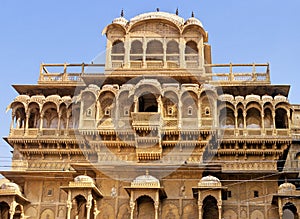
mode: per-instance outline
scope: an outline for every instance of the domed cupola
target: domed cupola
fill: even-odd
[[[296,187],[295,185],[291,183],[286,182],[282,184],[278,187],[278,192],[279,194],[292,192],[295,191],[296,191]]]
[[[21,192],[21,188],[15,183],[9,182],[5,182],[7,183],[3,183],[0,188],[2,190],[12,190],[16,192]]]
[[[192,12],[192,16],[187,20],[186,20],[185,24],[186,26],[191,25],[195,25],[199,26],[203,28],[203,25],[200,20],[194,17],[194,12]]]
[[[205,188],[209,188],[220,187],[222,186],[220,180],[216,177],[210,175],[203,177],[200,181],[199,180],[198,187]]]
[[[76,183],[95,183],[93,179],[90,177],[86,175],[80,175],[76,177],[75,176],[74,181]]]
[[[117,18],[114,19],[112,23],[114,24],[118,24],[124,26],[125,28],[126,24],[127,26],[128,20],[124,18],[124,12],[122,9],[121,14],[121,16]]]
[[[131,187],[135,187],[148,188],[160,188],[160,183],[158,179],[150,175],[149,176],[148,170],[145,175],[142,175],[135,178],[131,183]]]

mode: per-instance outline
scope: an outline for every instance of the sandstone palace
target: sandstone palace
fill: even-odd
[[[0,190],[0,219],[198,219],[289,219],[300,218],[300,193],[297,189],[300,163],[300,106],[289,103],[288,98],[290,85],[271,85],[269,63],[234,64],[212,64],[211,50],[207,33],[202,24],[193,14],[187,21],[177,14],[157,11],[141,14],[129,20],[125,19],[123,14],[102,30],[107,39],[104,64],[96,60],[91,63],[69,64],[41,64],[38,82],[34,85],[12,85],[18,94],[8,107],[11,113],[11,125],[6,141],[13,148],[12,169],[0,172],[4,177]]]

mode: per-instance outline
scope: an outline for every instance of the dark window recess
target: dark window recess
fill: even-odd
[[[51,189],[49,189],[47,193],[47,196],[52,196],[53,194],[53,190]]]
[[[231,191],[227,191],[227,196],[228,198],[232,197]]]
[[[254,191],[254,198],[259,197],[259,192],[258,191]]]

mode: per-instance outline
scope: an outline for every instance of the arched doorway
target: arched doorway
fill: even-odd
[[[0,218],[3,219],[8,219],[10,218],[9,209],[10,209],[9,205],[5,202],[1,202],[0,205]]]
[[[137,211],[137,219],[154,219],[155,217],[154,201],[148,196],[142,196],[137,199],[137,206],[138,204]]]
[[[147,93],[139,97],[139,112],[158,112],[158,104],[155,95],[151,93]]]
[[[219,217],[218,211],[217,200],[212,196],[208,196],[204,199],[203,204],[203,217],[201,218],[208,219],[218,219]]]
[[[286,203],[283,208],[283,217],[281,218],[286,219],[298,219],[298,215],[296,206],[293,204],[289,202],[290,203]]]

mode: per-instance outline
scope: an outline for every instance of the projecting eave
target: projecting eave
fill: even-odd
[[[75,172],[76,173],[75,171],[49,171],[28,171],[14,170],[11,170],[7,171],[0,171],[0,175],[1,174],[6,178],[15,183],[19,185],[22,185],[26,180],[26,178],[34,179],[34,178],[38,179],[42,179],[44,177],[45,179],[48,178],[60,180],[65,179],[70,180],[68,181],[73,180],[73,176]]]
[[[30,96],[33,95],[39,94],[43,94],[44,96],[55,95],[64,96],[68,96],[68,95],[72,96],[78,91],[85,87],[85,85],[72,85],[54,84],[45,84],[41,85],[12,85],[13,88],[20,94],[26,94]]]
[[[227,94],[230,94],[234,96],[245,96],[251,94],[260,95],[258,96],[269,95],[273,97],[277,95],[281,95],[287,97],[288,97],[290,89],[290,85],[253,85],[249,84],[245,85],[232,85],[228,84],[230,85],[224,85],[220,86],[219,94],[220,93]]]

